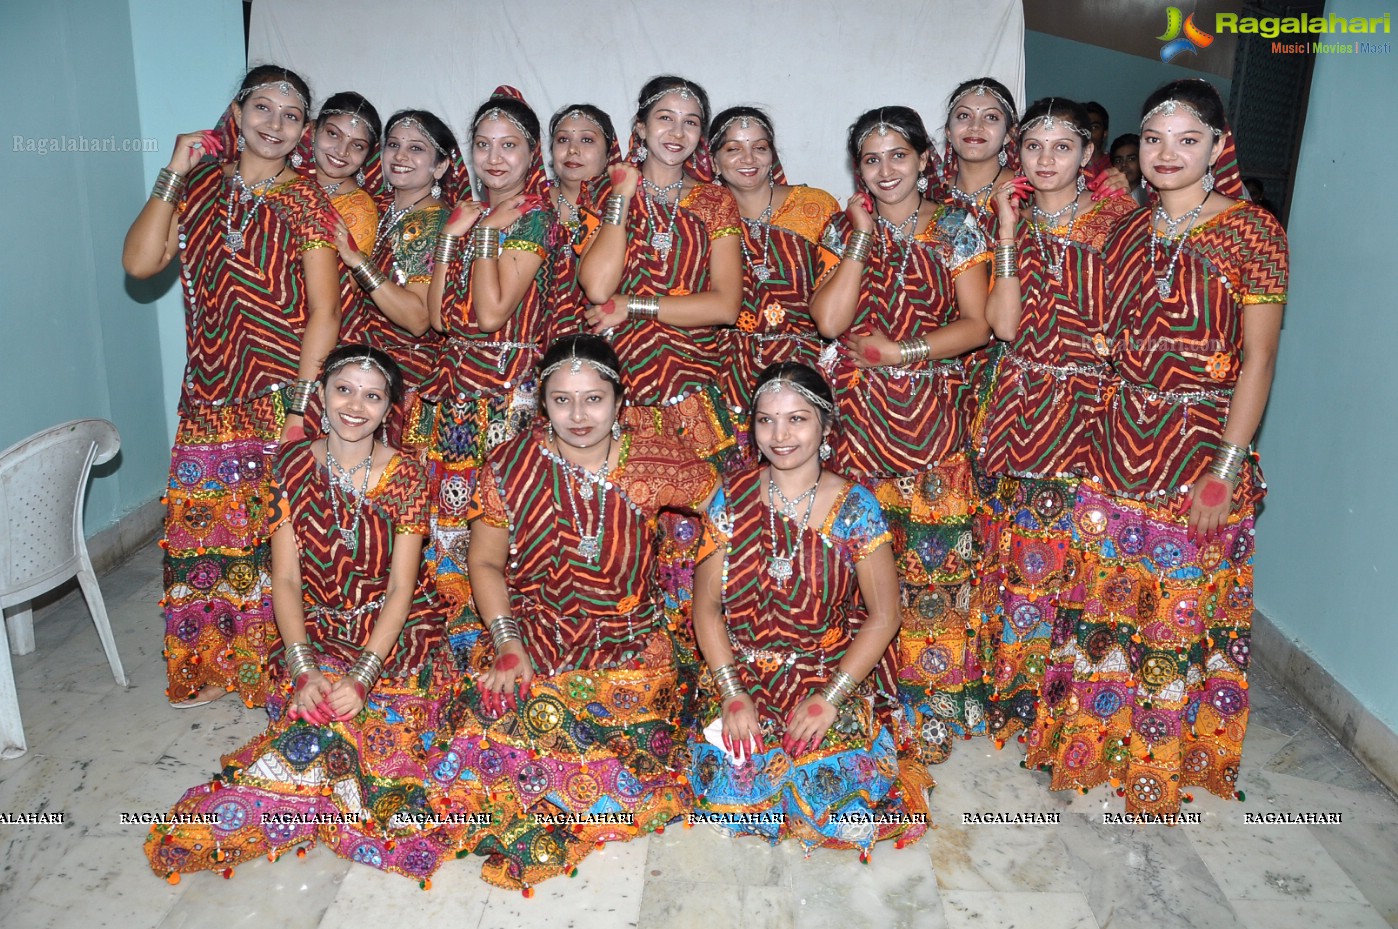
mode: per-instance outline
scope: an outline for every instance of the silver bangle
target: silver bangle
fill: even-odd
[[[619,226],[623,224],[625,207],[625,198],[618,194],[611,194],[605,201],[601,219],[603,224],[608,225]]]
[[[304,674],[308,674],[316,670],[315,654],[313,649],[308,643],[296,643],[285,647],[284,660],[288,677],[293,683]]]
[[[508,642],[523,642],[519,622],[512,616],[503,614],[493,618],[488,625],[492,641],[498,653]]]
[[[858,688],[859,682],[846,672],[838,669],[819,692],[820,695],[838,709]]]
[[[874,237],[872,233],[861,230],[856,230],[851,234],[843,255],[845,259],[863,262],[867,261],[871,250]]]
[[[656,295],[641,296],[637,295],[628,295],[626,303],[628,315],[635,318],[657,320],[660,308],[660,297]]]
[[[725,701],[731,698],[745,694],[740,682],[736,666],[730,663],[712,671],[712,675],[721,697]]]
[[[1242,467],[1248,456],[1247,448],[1220,440],[1218,449],[1209,467],[1209,472],[1215,476],[1230,483],[1237,483]]]

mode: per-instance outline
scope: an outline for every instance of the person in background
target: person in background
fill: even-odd
[[[741,423],[749,419],[751,393],[759,372],[773,364],[789,360],[814,365],[823,346],[809,313],[809,301],[816,282],[837,259],[819,243],[827,223],[840,209],[834,198],[823,190],[788,183],[780,161],[770,117],[758,108],[742,106],[727,109],[716,116],[708,132],[718,177],[734,197],[743,220],[744,302],[735,327],[723,330],[719,337],[720,354],[727,360],[720,378],[725,398]]]
[[[1139,135],[1135,133],[1125,133],[1113,140],[1109,149],[1111,165],[1124,175],[1131,198],[1140,206],[1146,206],[1148,202],[1148,194],[1142,182],[1142,176],[1139,163]]]
[[[1089,117],[1091,135],[1090,140],[1093,146],[1094,155],[1087,169],[1087,174],[1090,179],[1112,167],[1108,149],[1106,145],[1109,131],[1109,114],[1103,105],[1095,101],[1087,101],[1082,104]]]

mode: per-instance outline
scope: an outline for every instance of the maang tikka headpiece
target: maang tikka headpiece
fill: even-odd
[[[585,364],[591,367],[605,379],[618,383],[621,381],[619,373],[613,368],[595,360],[577,355],[575,343],[569,355],[559,360],[540,371],[539,381],[541,385],[553,374],[565,367],[569,368],[569,373],[577,374]]]
[[[831,403],[795,381],[780,377],[776,377],[762,385],[756,392],[754,399],[754,407],[756,403],[756,398],[768,393],[779,393],[786,388],[790,388],[815,408],[833,415],[835,408]]]
[[[254,93],[268,87],[275,87],[278,91],[287,96],[295,96],[301,103],[303,109],[309,114],[310,109],[309,102],[295,86],[289,81],[281,80],[279,81],[268,81],[243,90],[237,95],[236,100],[241,103]]]
[[[1205,119],[1200,111],[1186,102],[1174,99],[1168,99],[1163,101],[1146,113],[1141,122],[1142,130],[1148,120],[1157,115],[1170,116],[1181,110],[1192,116],[1208,129],[1216,138],[1223,135],[1223,131],[1213,126]]]

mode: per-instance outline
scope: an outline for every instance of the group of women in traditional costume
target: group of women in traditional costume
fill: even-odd
[[[574,869],[590,850],[686,819],[736,834],[860,851],[926,833],[931,764],[945,760],[958,738],[1016,736],[1058,789],[1113,783],[1131,813],[1171,814],[1190,785],[1232,794],[1246,725],[1253,512],[1265,489],[1250,446],[1266,401],[1286,287],[1286,237],[1273,218],[1244,200],[1218,94],[1200,80],[1165,85],[1144,106],[1140,161],[1154,206],[1138,209],[1115,176],[1089,176],[1089,120],[1076,102],[1043,99],[1019,118],[1008,90],[989,77],[963,83],[949,99],[940,154],[916,110],[886,105],[858,116],[847,135],[856,191],[847,204],[785,178],[768,114],[745,105],[712,114],[704,89],[684,77],[658,76],[639,91],[625,160],[610,117],[589,103],[563,107],[545,126],[516,90],[501,86],[474,112],[464,147],[438,115],[415,109],[382,119],[361,94],[335,93],[314,116],[306,83],[282,67],[253,68],[217,129],[183,135],[125,243],[127,272],[150,277],[177,259],[186,300],[189,355],[167,497],[165,639],[171,702],[194,707],[232,690],[270,715],[266,732],[226,758],[212,782],[190,789],[146,842],[152,869],[169,879],[325,842],[341,855],[426,882],[446,858],[480,855],[488,882],[523,889]]]

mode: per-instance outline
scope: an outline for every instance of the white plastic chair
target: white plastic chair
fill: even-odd
[[[9,648],[0,643],[0,758],[15,758],[27,752],[9,651],[25,655],[35,649],[31,600],[76,575],[115,679],[122,687],[127,684],[98,582],[90,560],[82,527],[83,508],[91,465],[109,461],[120,448],[120,438],[113,424],[99,418],[67,422],[31,436],[0,453],[0,611],[17,605],[23,608],[8,615]]]

